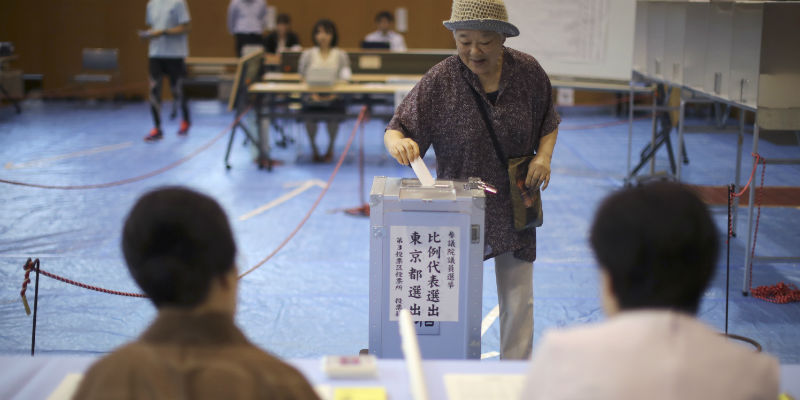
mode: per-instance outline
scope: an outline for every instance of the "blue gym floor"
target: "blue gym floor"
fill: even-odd
[[[214,196],[228,212],[239,245],[239,271],[244,271],[271,253],[297,225],[323,189],[316,185],[263,213],[241,222],[239,217],[286,194],[308,180],[327,180],[335,164],[311,164],[305,130],[296,125],[287,131],[297,142],[273,153],[288,163],[270,172],[257,169],[240,135],[234,143],[229,171],[222,166],[227,136],[189,161],[154,177],[119,186],[85,190],[52,190],[0,184],[0,353],[29,353],[32,317],[26,315],[19,297],[23,276],[22,266],[28,257],[41,259],[41,269],[78,281],[118,291],[139,291],[124,267],[119,244],[122,219],[140,194],[163,185],[185,185]],[[299,234],[271,260],[241,281],[237,321],[253,342],[283,357],[306,358],[330,354],[356,354],[368,345],[368,219],[346,215],[342,210],[360,205],[356,141],[326,196]],[[142,175],[166,166],[195,151],[229,126],[234,116],[216,101],[192,101],[193,124],[188,138],[177,137],[178,120],[168,120],[168,105],[164,107],[165,137],[159,144],[141,141],[152,125],[147,103],[26,102],[20,116],[10,107],[0,107],[0,178],[47,185],[77,185],[105,183]],[[535,341],[548,329],[602,320],[596,269],[587,241],[587,230],[596,205],[604,195],[620,187],[626,170],[627,124],[598,128],[591,126],[618,120],[609,110],[565,109],[552,167],[552,182],[544,194],[545,224],[538,232],[538,258],[535,264]],[[36,344],[37,354],[105,353],[136,337],[156,314],[148,300],[97,293],[44,277],[40,281]],[[773,304],[741,295],[745,246],[743,234],[731,242],[729,332],[753,338],[784,363],[800,363],[800,303]],[[685,135],[690,163],[683,168],[685,182],[723,186],[733,181],[736,134],[709,130]],[[796,256],[800,250],[800,208],[763,208],[756,254],[767,256]],[[386,156],[381,142],[385,121],[373,120],[366,125],[366,192],[374,175],[412,176],[411,170],[400,166]],[[716,276],[703,301],[699,317],[721,331],[725,322],[725,258],[723,253]],[[755,264],[753,278],[755,286],[784,282],[800,284],[799,264]],[[800,166],[768,165],[767,186],[800,186]],[[490,315],[497,303],[492,261],[485,264],[483,314]],[[482,337],[482,351],[486,359],[496,359],[500,331],[495,320]],[[773,158],[797,158],[798,146],[780,146],[761,140],[760,153]],[[650,119],[635,122],[633,148],[635,156],[650,137]],[[356,121],[343,123],[336,144],[336,156],[340,155]],[[752,165],[749,150],[752,136],[747,133],[742,171],[746,178]],[[712,210],[722,233],[726,228],[726,207],[714,206]],[[658,152],[657,171],[668,168],[665,150]],[[746,222],[745,207],[741,209],[739,230],[744,233]],[[320,127],[321,146],[325,145],[324,127]],[[27,289],[32,307],[33,285]]]

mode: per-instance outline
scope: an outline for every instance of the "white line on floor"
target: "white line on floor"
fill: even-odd
[[[499,305],[496,305],[484,318],[481,325],[481,338],[494,322],[499,316]]]
[[[323,188],[326,186],[326,183],[317,179],[313,179],[304,182],[299,186],[291,191],[275,199],[270,202],[251,211],[239,217],[239,221],[243,221],[249,219],[262,213],[295,197],[307,190],[315,186]]]
[[[501,354],[499,352],[495,351],[492,351],[488,352],[481,354],[481,359],[485,359],[490,358],[497,357]]]
[[[125,142],[117,144],[98,147],[50,157],[25,162],[16,164],[11,162],[7,162],[4,167],[6,169],[19,169],[33,167],[39,167],[55,161],[57,161],[85,156],[105,152],[118,150],[132,146],[134,142]]]

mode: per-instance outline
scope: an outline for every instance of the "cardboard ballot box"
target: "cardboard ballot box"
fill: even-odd
[[[422,187],[417,179],[374,177],[370,196],[370,220],[371,224],[370,257],[369,352],[381,358],[403,358],[398,323],[399,311],[404,308],[409,310],[415,323],[422,357],[429,359],[479,359],[481,354],[482,276],[485,196],[479,180],[472,178],[468,181],[454,181],[438,180],[433,187]]]

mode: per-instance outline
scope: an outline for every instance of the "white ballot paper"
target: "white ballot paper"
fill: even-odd
[[[419,157],[414,160],[410,163],[415,174],[423,186],[427,186],[429,187],[434,185],[435,181],[426,165],[421,157]]]

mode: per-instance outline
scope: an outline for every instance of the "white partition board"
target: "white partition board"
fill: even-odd
[[[578,78],[599,79],[630,80],[632,71],[636,8],[636,0],[505,0],[511,22],[519,28],[521,36],[507,39],[506,46],[534,55],[549,75]]]

